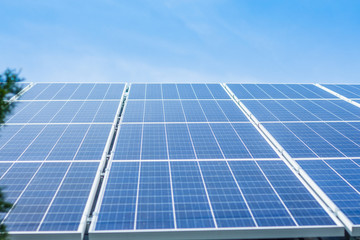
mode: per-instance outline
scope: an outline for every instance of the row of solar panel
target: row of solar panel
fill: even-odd
[[[345,97],[350,98],[360,98],[360,85],[358,85],[352,84],[354,85],[339,84],[333,85],[335,84],[323,84],[323,86]]]
[[[265,100],[242,100],[244,104],[259,121],[360,121],[360,108],[350,103],[340,100]]]
[[[360,157],[360,122],[323,122],[321,123],[263,123],[263,125],[288,153],[294,158],[302,158],[300,157],[312,158],[312,160],[298,160],[296,161],[301,167],[337,206],[355,226],[360,224],[360,160],[356,159],[335,159],[338,157]],[[358,121],[360,111],[358,107],[343,101],[317,101],[304,100],[302,101],[242,101],[245,105],[258,120],[263,121],[347,121],[351,120]],[[355,97],[360,96],[360,90],[358,85],[324,85],[328,88],[347,97]],[[333,159],[321,159],[325,157]]]
[[[125,85],[123,84],[110,84],[92,83],[94,84],[86,83],[79,84],[67,83],[53,83],[49,84],[43,83],[38,83],[33,86],[20,97],[20,100],[91,100],[114,99],[120,99]]]
[[[130,94],[128,99],[230,99],[229,95],[226,93],[220,84],[132,84]]]
[[[262,195],[264,190],[257,183],[258,178],[251,167],[256,162],[252,161],[191,162],[118,162],[114,161],[112,166],[101,206],[99,218],[95,230],[155,229],[166,228],[182,228],[258,226],[291,226],[291,224],[281,219],[271,203],[265,201]],[[148,148],[142,146],[143,138],[147,139],[153,135],[152,142],[169,142],[160,148],[155,144],[156,153],[161,153],[166,160],[166,153],[170,155],[170,149],[176,146],[186,146],[178,151],[189,155],[177,158],[191,158],[198,157],[196,147],[203,148],[205,153],[221,145],[224,158],[242,157],[238,150],[242,148],[242,143],[248,144],[250,139],[234,138],[235,133],[238,138],[240,133],[247,135],[242,129],[234,133],[231,124],[209,123],[210,131],[201,129],[207,124],[156,124],[157,130],[152,132],[147,130],[153,124],[133,125],[122,124],[114,159],[142,159],[143,151],[147,156]],[[350,156],[359,154],[358,145],[351,138],[358,134],[357,123],[331,123],[332,127],[325,123],[315,123],[306,125],[302,123],[292,124],[297,134],[301,135],[303,146],[292,146],[293,138],[299,141],[299,136],[288,128],[282,130],[283,124],[263,124],[278,128],[273,131],[281,135],[283,132],[293,134],[292,139],[288,136],[283,137],[283,142],[289,144],[284,148],[293,154],[299,153],[299,157],[311,157],[302,153],[312,152],[312,157],[318,157],[313,153],[313,149],[318,150],[320,155],[331,154],[328,149],[322,149],[326,144],[343,157],[343,152]],[[281,111],[298,116],[288,120],[298,121],[302,118],[308,118],[314,113],[312,121],[320,121],[331,115],[333,120],[342,121],[335,116],[344,116],[348,119],[357,120],[358,109],[353,106],[341,101],[265,101],[261,101],[276,116],[281,116],[274,121],[284,120]],[[272,98],[303,98],[307,97],[316,98],[336,98],[312,85],[275,85],[279,89],[292,88],[285,97],[277,94],[273,86],[268,87],[251,85],[244,88],[253,89],[259,88],[266,89]],[[229,167],[232,177],[239,177],[248,183],[238,183],[237,187],[246,187],[241,193],[245,200],[248,198],[255,201],[247,205],[248,210],[255,206],[252,215],[237,214],[238,210],[231,203],[234,196],[227,184],[221,165]],[[146,101],[137,103],[138,107],[131,106],[134,110],[125,112],[124,122],[141,122],[141,119],[151,119],[155,109],[161,109],[162,102],[152,103]],[[313,207],[302,198],[304,193],[296,196],[306,207],[301,210],[304,214],[308,214],[307,219],[316,219],[318,215],[312,211]],[[257,161],[258,167],[265,162],[280,174],[275,178],[279,181],[287,178],[284,170],[272,161]],[[154,114],[157,119],[144,121],[170,121],[171,117],[167,117],[165,109],[165,115],[161,110]],[[271,173],[260,168],[264,178],[268,180],[272,178]],[[255,115],[262,114],[268,110],[259,108],[254,111]],[[136,116],[135,109],[144,109],[144,107],[151,110],[142,112]],[[168,203],[165,209],[160,208],[156,201]],[[184,106],[179,106],[183,101],[175,104],[179,112],[184,111]],[[200,141],[195,145],[197,132],[201,132]],[[287,188],[288,183],[282,182],[278,185]],[[317,219],[315,223],[309,224],[322,225],[321,220]],[[245,101],[246,105],[260,102],[254,101]],[[207,172],[208,165],[212,165],[212,172]],[[216,143],[207,141],[215,136]],[[206,112],[201,108],[195,115]],[[125,121],[129,112],[132,119]],[[265,141],[257,145],[263,146],[268,145]],[[337,133],[334,138],[330,138],[333,132]],[[194,184],[196,175],[198,187]],[[260,96],[264,96],[264,92],[258,92]],[[239,216],[248,220],[238,220]],[[215,118],[208,121],[221,121]],[[297,106],[294,111],[290,105]],[[218,131],[212,129],[216,124]],[[232,125],[250,125],[237,123]],[[164,110],[168,103],[163,103]],[[214,177],[214,182],[207,179]],[[320,132],[322,136],[317,135],[316,131]],[[283,162],[279,161],[289,171]],[[250,221],[250,215],[255,222]],[[170,139],[177,136],[175,141]],[[211,153],[212,157],[218,153]],[[260,205],[264,209],[257,209]],[[174,118],[184,120],[180,113],[181,118]],[[218,138],[217,133],[223,136]],[[234,156],[230,153],[235,150]],[[184,121],[189,121],[187,116]],[[149,187],[148,182],[153,183]],[[153,201],[149,205],[147,201]]]
[[[150,229],[165,228],[240,227],[273,226],[336,225],[296,177],[282,161],[223,161],[177,161],[113,162],[105,192],[97,230]],[[114,159],[125,160],[155,159],[262,158],[279,158],[251,123],[234,123],[186,124],[122,124],[115,150]],[[0,155],[14,156],[11,161],[34,160],[100,160],[112,125],[82,124],[61,125],[10,125],[1,130],[0,147]],[[34,187],[24,191],[17,203],[17,207],[6,217],[6,223],[10,225],[10,231],[36,231],[65,230],[74,231],[78,228],[81,216],[93,181],[96,168],[90,178],[82,180],[74,175],[73,181],[79,181],[71,188],[71,180],[66,187],[71,190],[78,189],[85,196],[78,200],[76,190],[69,193],[69,198],[54,198],[50,191],[60,192],[59,184],[46,187],[44,183],[59,182],[63,184],[67,181],[51,164],[69,164],[59,166],[59,171],[63,171],[70,164],[65,162],[22,163],[13,164],[36,164],[49,167],[37,172],[21,184],[34,183]],[[179,122],[190,121],[189,119],[200,119],[208,121],[248,121],[232,101],[152,101],[144,101],[140,99],[177,99],[179,96],[186,99],[206,99],[211,95],[211,99],[230,99],[220,85],[216,84],[160,84],[132,85],[129,98],[139,100],[127,102],[124,119],[134,111],[135,120],[127,122],[142,122],[150,119]],[[94,90],[90,93],[82,90],[86,84],[82,84],[69,95],[65,95],[65,87],[71,89],[70,84],[63,84],[61,91],[55,93],[55,88],[50,84],[45,92],[32,93],[38,99],[77,99],[82,94],[88,96],[100,91]],[[68,109],[72,114],[57,114],[68,119],[75,117],[73,107],[67,105],[61,109]],[[328,97],[306,85],[301,87],[320,96]],[[45,199],[37,197],[39,193],[33,190],[41,189]],[[10,169],[6,174],[12,171],[20,176],[22,170]],[[185,102],[189,102],[196,107],[186,109]],[[98,163],[90,162],[80,162],[87,166]],[[95,114],[88,114],[87,119],[94,119]],[[108,113],[116,114],[114,106]],[[81,188],[77,183],[88,183]],[[53,122],[50,117],[42,121]],[[100,110],[109,107],[101,104]],[[34,114],[26,122],[33,121]],[[117,100],[122,96],[119,90]],[[293,85],[285,86],[298,89]],[[137,101],[142,107],[135,106]],[[110,96],[103,91],[103,96]],[[48,113],[43,112],[44,119]],[[47,96],[47,91],[53,92]],[[130,112],[132,102],[135,102]],[[108,121],[113,122],[113,116]],[[48,215],[43,215],[50,209]]]
[[[239,99],[316,99],[327,98],[331,99],[338,98],[333,95],[323,90],[312,84],[227,84],[227,85],[237,97]]]
[[[265,123],[263,124],[270,133],[290,155],[292,158],[324,158],[328,157],[332,158],[343,157],[360,157],[360,122],[347,122],[328,123],[324,122],[322,123]]]
[[[0,161],[34,161],[57,160],[95,160],[100,161],[112,126],[111,124],[58,124],[56,125],[6,125],[1,127],[0,150]]]
[[[251,123],[212,123],[208,124],[204,123],[196,123],[194,124],[124,124],[121,126],[114,155],[114,159],[122,160],[126,159],[131,160],[136,160],[141,159],[145,160],[168,159],[221,159],[258,158],[278,158],[278,156],[266,141],[255,128]]]
[[[119,105],[119,101],[28,101],[24,102],[20,101],[13,103],[15,109],[6,117],[6,123],[81,123],[104,122],[113,122]]]
[[[249,110],[257,117],[259,121],[356,121],[360,120],[360,108],[341,100],[301,100],[295,101],[291,100],[271,101],[266,100],[264,101],[242,101]]]
[[[48,163],[0,163],[0,186],[7,186],[2,191],[6,196],[6,200],[16,204],[10,211],[6,214],[2,212],[1,217],[6,225],[7,230],[11,232],[22,231],[77,231],[84,211],[99,163],[97,162],[76,162],[72,163],[60,162],[52,162]]]
[[[112,162],[111,172],[106,185],[106,190],[102,201],[100,213],[96,225],[96,230],[156,229],[187,228],[211,228],[282,226],[336,225],[333,221],[308,191],[282,161],[240,161],[228,162],[222,161],[188,162]]]
[[[247,122],[249,121],[234,102],[230,100],[223,100],[219,101],[213,100],[203,100],[199,101],[195,100],[185,100],[187,101],[173,100],[170,101],[166,100],[159,101],[155,100],[156,101],[128,101],[125,109],[125,113],[122,122],[197,122],[214,122],[243,121]]]

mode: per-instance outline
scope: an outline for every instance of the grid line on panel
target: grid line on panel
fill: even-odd
[[[44,88],[41,92],[37,94],[34,98],[35,99],[50,87],[50,84],[48,84],[48,86]],[[39,84],[37,83],[35,84],[33,85],[36,86]]]
[[[247,146],[244,142],[242,138],[240,137],[238,133],[235,129],[232,123],[229,119],[228,117],[218,103],[216,101],[216,103],[224,114],[230,125],[233,130],[238,138],[239,138],[241,142],[247,151],[249,155],[253,158],[254,158],[253,154],[250,152]],[[241,110],[240,108],[241,112],[244,112]]]
[[[44,159],[45,162],[51,154],[54,149],[55,148],[57,144],[65,133],[69,127],[71,125],[67,125],[63,132],[62,132],[60,136],[55,143],[47,155]]]
[[[138,229],[137,228],[137,224],[138,206],[139,201],[140,185],[141,168],[142,162],[142,148],[143,140],[144,124],[142,124],[141,136],[140,151],[139,168],[138,174],[137,189],[136,196],[134,221],[134,230]],[[144,123],[145,111],[145,104],[144,102],[143,111],[143,121]],[[145,97],[144,97],[146,100],[146,93],[147,85],[145,85]],[[130,89],[130,94],[131,92],[131,87]]]
[[[55,193],[52,198],[39,224],[36,231],[39,231],[42,224],[47,214],[55,199],[65,179],[72,165],[72,161],[67,168],[67,169],[62,179],[55,192]]]
[[[321,159],[322,162],[326,164],[324,165],[326,165],[334,172],[345,182],[346,182],[346,184],[350,186],[356,193],[360,195],[360,191],[359,191],[349,182],[339,173],[330,165],[325,161],[326,160]]]
[[[308,128],[317,135],[325,141],[335,149],[339,152],[345,157],[347,157],[346,154],[345,154],[336,147],[326,139],[318,133],[313,129],[310,127],[306,125],[307,129]]]
[[[345,97],[348,98],[352,99],[359,98],[360,96],[356,91],[359,91],[359,87],[358,89],[357,85],[349,84],[348,85],[342,84],[323,84],[322,86],[328,89]],[[355,92],[354,92],[351,90],[355,90]],[[346,89],[345,87],[346,85]]]
[[[174,198],[174,194],[173,187],[171,170],[170,161],[168,161],[168,167],[169,173],[170,185],[171,197],[173,214],[174,228],[177,229],[176,215]],[[167,154],[167,159],[169,159],[169,151],[167,135],[166,124],[164,123],[165,137],[166,146]],[[162,100],[163,115],[163,119],[165,123],[165,116],[164,105],[163,92],[162,85],[160,85]]]
[[[8,209],[8,211],[3,218],[1,222],[2,225],[6,220],[7,218],[11,213],[12,211],[15,207],[17,203],[20,199],[26,190],[41,168],[44,164],[46,162],[41,162],[41,163],[37,169],[28,182],[17,198],[13,204],[13,205],[9,211]]]
[[[328,88],[329,87],[325,87],[328,85],[326,85],[314,84],[321,89],[322,89],[339,98],[351,104],[356,106],[356,107],[360,108],[360,103],[357,101],[352,100],[355,98],[353,98],[347,97],[338,92]]]
[[[282,198],[280,196],[278,192],[274,187],[273,185],[268,178],[261,167],[259,165],[257,161],[254,161],[257,166],[268,183],[269,184],[276,195],[277,197],[280,201],[286,210],[289,215],[296,225],[297,226],[299,226],[298,222],[296,220],[293,215],[290,211],[287,206],[284,202]]]
[[[257,228],[258,226],[258,224],[254,217],[254,216],[244,195],[243,192],[240,187],[235,177],[231,168],[228,163],[221,147],[210,125],[210,123],[208,123],[208,125],[214,138],[215,138],[218,148],[219,148],[222,155],[225,160],[227,167],[229,170],[232,176],[232,179],[235,181],[237,188],[241,195],[244,202],[245,203],[248,210],[254,223]],[[208,119],[201,105],[200,106],[208,122]]]
[[[26,123],[30,122],[33,118],[43,110],[50,102],[49,100],[46,104],[45,104],[34,114],[33,115]],[[8,119],[7,118],[7,122],[11,121],[13,118],[22,112],[26,109],[28,108],[25,107],[23,108],[22,108],[19,112],[12,116]],[[30,102],[29,106],[31,104]]]
[[[226,165],[229,170],[231,174],[232,178],[234,181],[243,199],[254,223],[256,227],[258,227],[258,223],[255,218],[251,209],[249,206],[247,199],[246,199],[242,190],[239,185],[239,183],[237,181],[235,176],[234,175],[233,171],[230,166],[227,160],[226,161],[225,160],[226,164]]]
[[[53,116],[49,121],[48,123],[44,124],[44,126],[39,132],[36,137],[32,140],[24,150],[16,160],[17,162],[20,159],[27,150],[37,139],[50,124],[51,120],[57,115],[55,114],[58,114],[64,106],[63,104],[62,108],[59,109]],[[66,131],[67,127],[66,127],[63,132],[62,134]]]
[[[190,140],[193,150],[198,169],[201,176],[202,182],[208,203],[212,217],[212,218],[215,228],[218,228],[214,212],[210,199],[209,195],[208,190],[205,183],[204,178],[201,167],[200,168],[199,160],[197,154],[189,128],[186,115],[185,116],[185,112],[183,108],[182,102],[180,100],[181,107],[185,118],[187,130],[188,134],[189,134]],[[178,85],[175,85],[179,96],[180,96],[177,86]]]
[[[17,133],[14,133],[1,147],[0,145],[0,150],[2,150],[15,136],[27,125],[20,125],[23,126],[19,128],[16,132]]]

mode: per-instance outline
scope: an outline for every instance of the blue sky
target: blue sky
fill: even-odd
[[[266,83],[299,82],[337,82],[360,83],[360,1],[284,0],[280,1],[258,0],[182,0],[167,1],[109,0],[96,1],[64,0],[2,0],[0,4],[0,72],[8,67],[22,69],[22,74],[29,82],[61,81],[136,82],[262,82]]]

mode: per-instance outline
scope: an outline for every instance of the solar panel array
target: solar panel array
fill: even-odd
[[[95,178],[106,155],[105,149],[120,105],[124,84],[39,84],[33,86],[12,103],[15,107],[11,114],[7,116],[5,123],[0,129],[0,185],[5,186],[4,191],[8,201],[15,205],[7,214],[2,214],[3,221],[12,235],[27,232],[41,235],[45,232],[71,232],[78,233],[77,239],[81,237],[85,229],[87,212],[92,205],[90,194],[95,185]]]
[[[2,217],[12,236],[25,239],[31,236],[48,239],[52,233],[65,239],[80,239],[89,234],[90,239],[143,238],[203,238],[258,238],[343,236],[343,226],[354,236],[360,236],[360,104],[360,85],[266,84],[159,84],[74,83],[39,83],[27,85],[24,92],[12,103],[16,106],[0,129],[0,183],[9,201],[16,205]]]
[[[312,232],[325,227],[337,229],[337,225],[285,163],[219,84],[132,84],[125,108],[108,174],[105,178],[105,185],[98,201],[96,217],[92,222],[90,233],[93,237],[98,233],[123,233],[162,229],[182,233],[188,231],[242,229],[264,229],[268,228],[281,229],[304,229],[311,226]]]
[[[346,101],[335,99],[335,95],[331,95],[327,92],[319,88],[315,91],[311,90],[315,95],[311,96],[296,90],[297,95],[290,96],[287,91],[280,92],[292,99],[286,100],[278,99],[278,92],[274,93],[263,91],[264,97],[260,96],[258,90],[261,86],[255,84],[250,87],[243,85],[229,85],[238,99],[247,99],[241,101],[276,140],[286,151],[327,195],[346,216],[351,223],[347,226],[356,236],[360,222],[360,164],[360,108]],[[359,85],[323,85],[326,87],[348,98],[360,96],[360,90]],[[278,91],[282,85],[273,85]],[[248,95],[242,95],[245,88]]]

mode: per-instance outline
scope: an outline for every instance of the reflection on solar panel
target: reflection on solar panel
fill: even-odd
[[[360,85],[276,84],[135,84],[100,83],[29,83],[21,94],[12,99],[15,108],[0,128],[0,183],[9,201],[16,205],[8,212],[1,215],[12,237],[19,239],[53,239],[118,239],[122,238],[171,239],[223,239],[329,237],[343,236],[344,228],[353,236],[360,236],[360,103]]]

